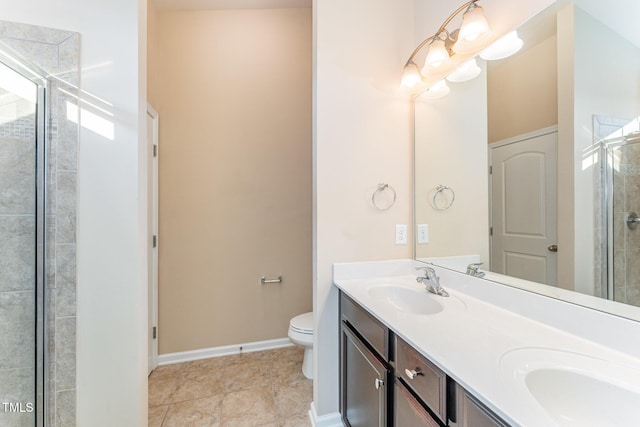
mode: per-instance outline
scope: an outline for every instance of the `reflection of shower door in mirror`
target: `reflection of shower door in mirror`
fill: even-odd
[[[535,135],[531,134],[492,144],[490,149],[491,169],[491,223],[492,229],[490,270],[496,272],[532,281],[556,286],[557,282],[557,199],[557,131]]]
[[[616,301],[640,307],[640,229],[633,220],[633,213],[640,214],[640,132],[640,125],[637,120],[627,124],[626,128],[614,133],[603,141],[607,153],[605,173],[606,178],[606,205],[605,209],[607,221],[608,239],[608,298]]]

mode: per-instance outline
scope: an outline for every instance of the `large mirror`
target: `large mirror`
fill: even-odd
[[[423,94],[415,97],[415,217],[417,233],[415,251],[417,259],[640,321],[640,229],[634,219],[640,212],[640,38],[636,21],[640,13],[640,3],[635,0],[579,0],[558,1],[517,29],[524,46],[518,53],[506,59],[486,62],[477,58],[483,73],[475,79],[462,83],[451,83],[448,96],[432,100]]]

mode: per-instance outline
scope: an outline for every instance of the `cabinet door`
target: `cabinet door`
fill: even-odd
[[[394,426],[403,427],[440,427],[440,425],[422,405],[418,400],[400,380],[396,379],[395,383],[394,398],[395,405],[394,412]]]
[[[357,427],[385,427],[387,423],[387,414],[386,407],[389,370],[385,363],[378,359],[355,335],[348,326],[342,323],[342,362],[341,373],[342,395],[341,409],[343,420],[346,426]]]
[[[460,427],[508,427],[508,425],[479,402],[465,390],[460,385],[456,384],[456,419],[449,422],[449,426]]]

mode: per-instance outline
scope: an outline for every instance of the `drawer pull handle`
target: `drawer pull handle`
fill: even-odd
[[[375,388],[379,390],[380,388],[380,387],[384,386],[384,380],[383,380],[376,378],[375,381]]]
[[[413,370],[405,369],[405,374],[411,379],[415,379],[417,376],[422,375],[423,375],[423,373],[416,369],[417,370]]]

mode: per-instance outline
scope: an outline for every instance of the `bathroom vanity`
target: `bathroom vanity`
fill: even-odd
[[[340,407],[343,423],[347,426],[481,426],[485,426],[640,425],[640,415],[636,409],[640,403],[640,350],[638,343],[607,342],[598,332],[601,327],[616,327],[640,333],[638,323],[504,286],[449,270],[435,268],[449,297],[430,294],[416,281],[418,264],[411,260],[386,262],[343,264],[334,265],[334,282],[340,291],[339,303],[341,386]],[[566,424],[572,418],[577,424]]]
[[[340,299],[341,355],[341,413],[344,424],[348,426],[429,426],[438,427],[443,425],[456,426],[484,426],[498,427],[507,425],[417,350],[403,340],[341,291]]]

